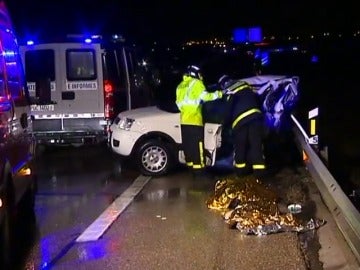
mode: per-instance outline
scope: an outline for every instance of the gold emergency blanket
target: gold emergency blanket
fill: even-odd
[[[217,181],[215,185],[215,193],[206,201],[208,208],[220,211],[225,221],[231,228],[235,228],[246,234],[251,234],[260,235],[288,231],[302,232],[317,228],[326,223],[322,220],[318,220],[312,219],[303,225],[292,213],[281,214],[278,209],[277,202],[278,199],[275,192],[264,185],[258,180],[250,176],[241,178],[226,178]]]

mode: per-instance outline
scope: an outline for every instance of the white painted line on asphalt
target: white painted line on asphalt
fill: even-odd
[[[81,242],[94,241],[99,239],[109,227],[117,218],[127,207],[133,200],[135,196],[139,193],[151,178],[150,176],[142,176],[137,177],[131,186],[126,190],[95,220],[76,240],[76,242]]]

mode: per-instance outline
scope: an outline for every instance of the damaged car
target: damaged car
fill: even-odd
[[[131,158],[143,175],[159,176],[167,174],[179,164],[185,164],[185,160],[182,143],[180,124],[180,114],[174,101],[148,107],[125,111],[118,114],[111,126],[110,145],[113,152],[122,157]],[[299,78],[295,76],[275,75],[261,75],[233,80],[235,84],[239,80],[247,81],[259,96],[266,119],[266,124],[269,128],[276,129],[280,127],[283,114],[289,114],[296,103],[298,95],[298,88]],[[215,166],[219,160],[232,156],[232,142],[230,126],[227,122],[225,112],[231,109],[227,99],[223,98],[219,100],[208,102],[203,105],[204,130],[204,142],[206,166],[210,167]]]

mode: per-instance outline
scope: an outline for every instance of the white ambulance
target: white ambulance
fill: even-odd
[[[106,43],[101,37],[95,36],[88,38],[80,36],[69,36],[67,42],[55,43],[39,43],[29,42],[25,45],[20,46],[20,51],[25,69],[27,84],[32,102],[31,110],[35,118],[33,127],[35,136],[39,144],[52,145],[72,145],[95,144],[107,141],[109,126],[114,116],[121,111],[148,105],[149,99],[149,88],[142,79],[143,70],[134,48],[126,46],[121,39],[115,38]]]

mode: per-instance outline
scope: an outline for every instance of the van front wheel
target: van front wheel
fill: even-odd
[[[151,140],[146,142],[139,147],[136,156],[136,162],[140,171],[143,175],[156,176],[165,175],[173,168],[175,160],[174,159],[174,154],[169,143],[164,142],[160,140]]]

